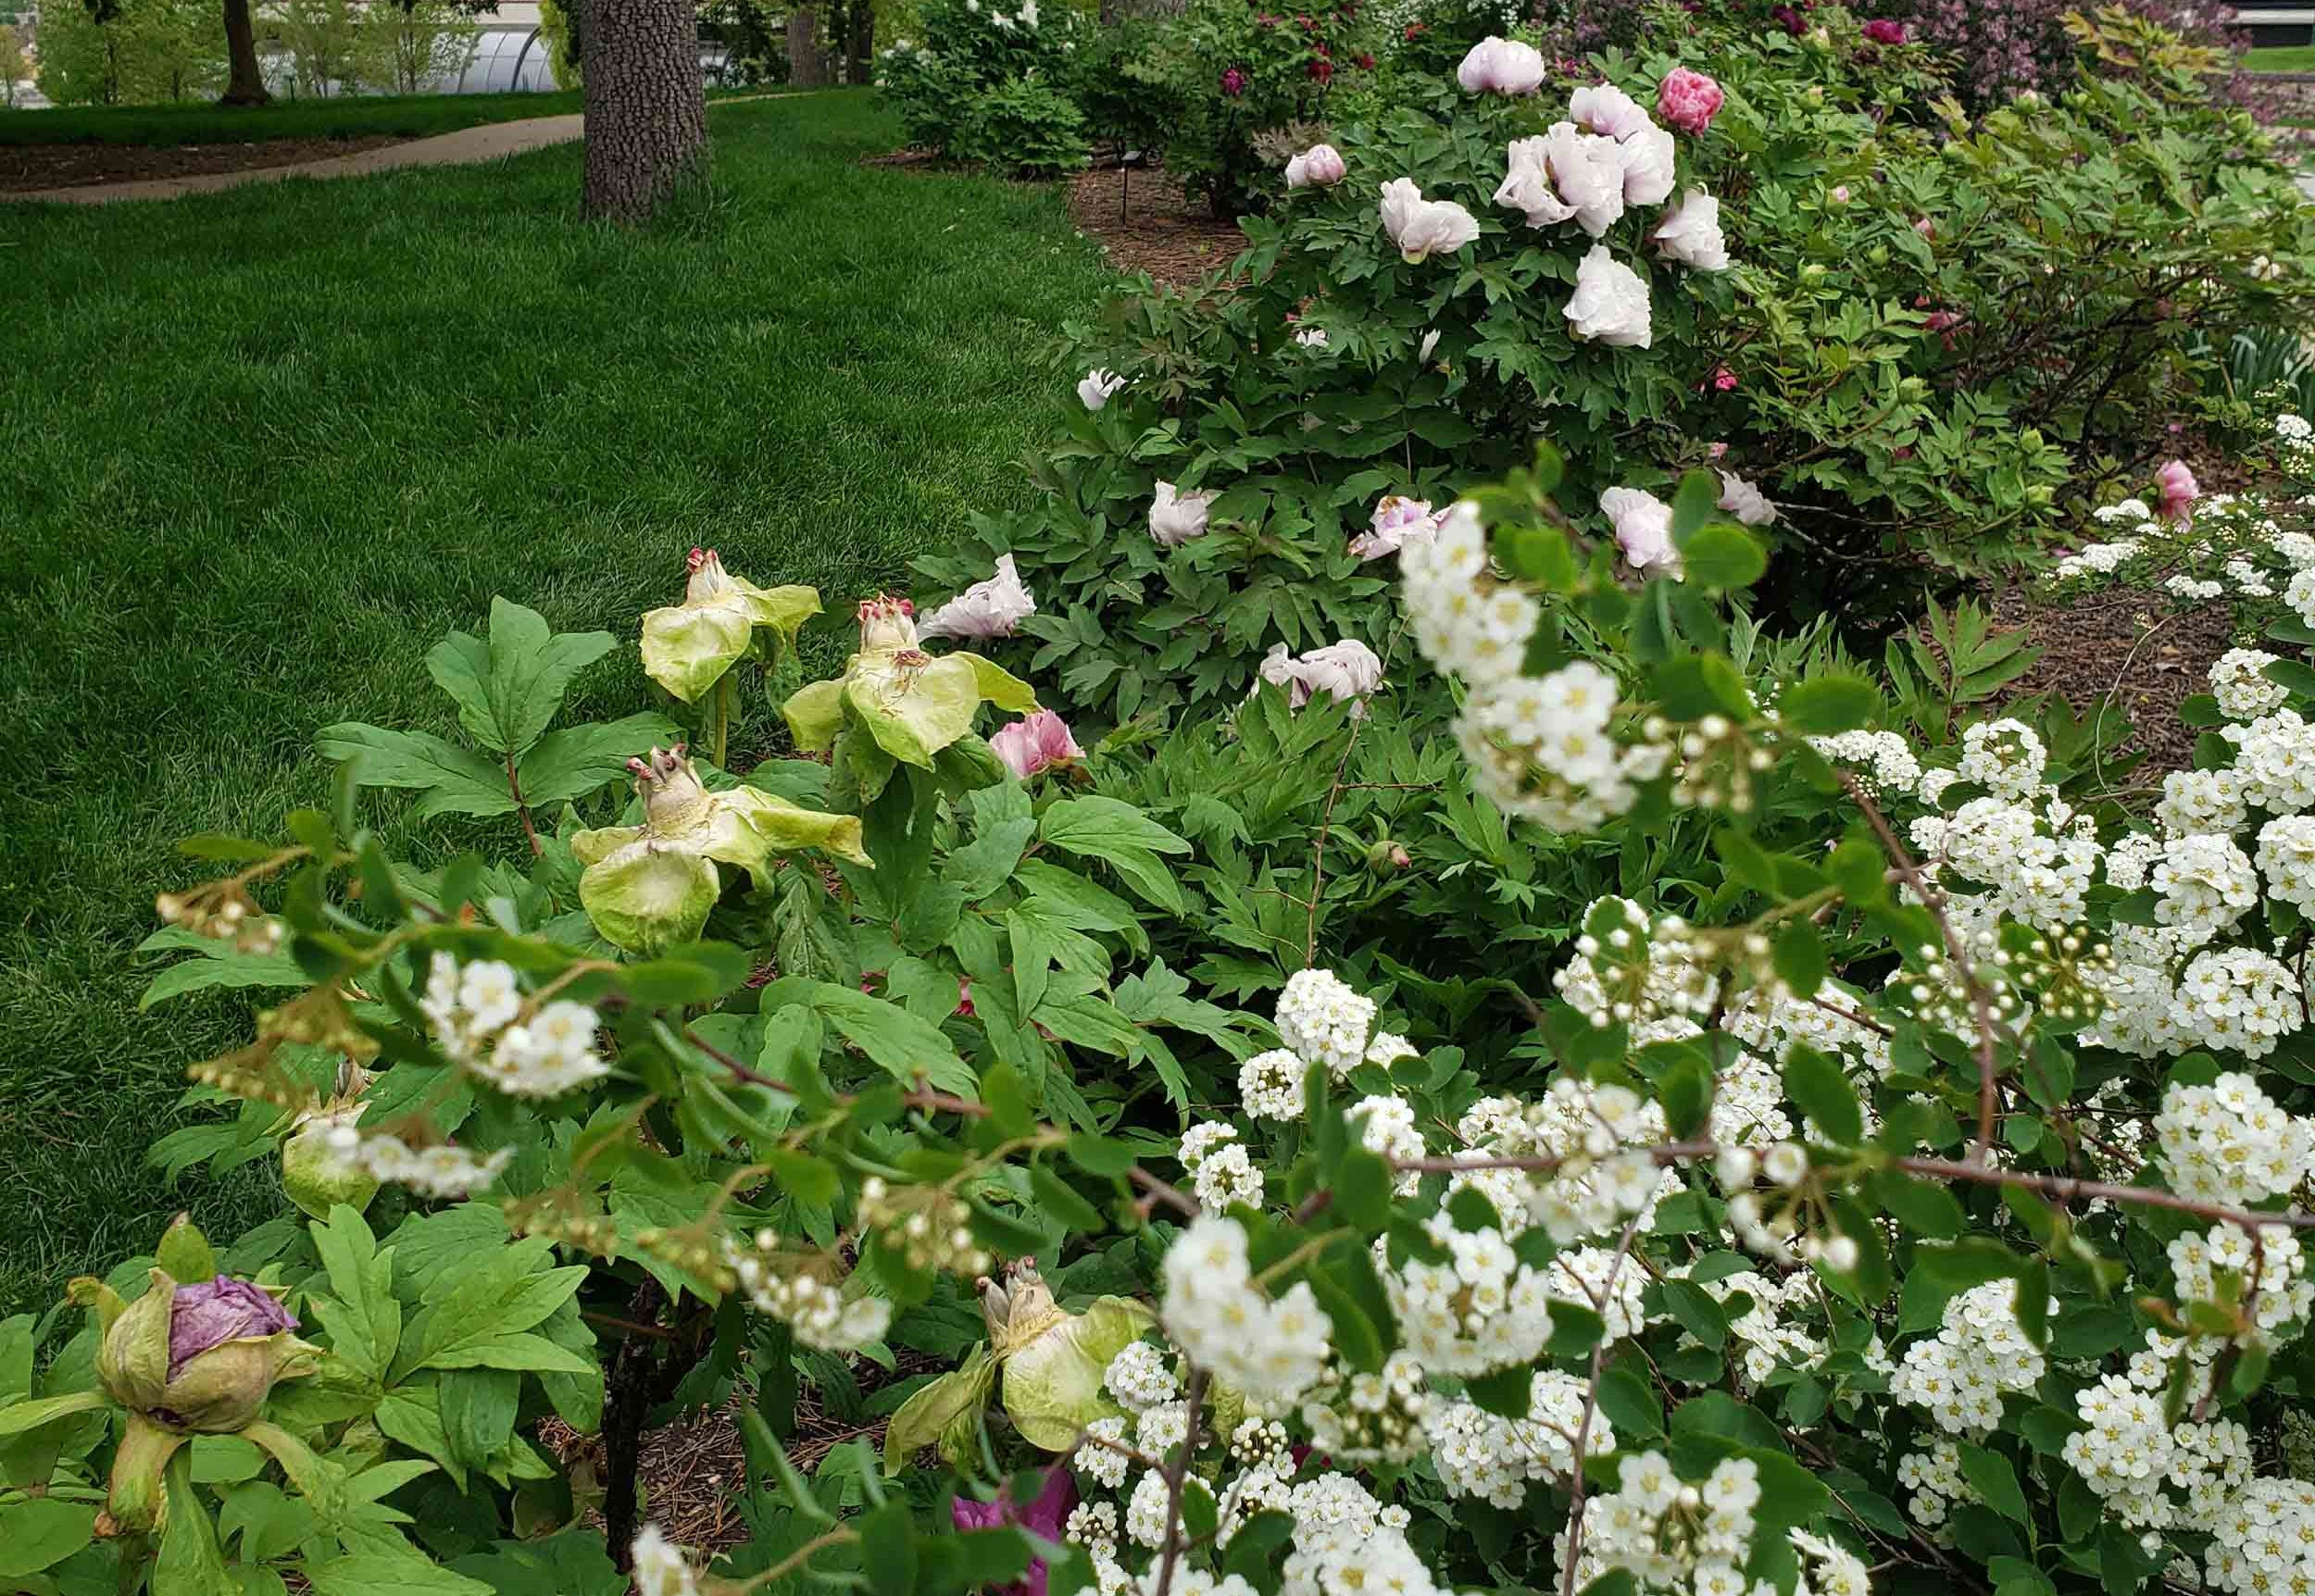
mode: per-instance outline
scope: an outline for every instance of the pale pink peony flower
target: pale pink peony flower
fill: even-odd
[[[1147,522],[1154,541],[1163,547],[1176,547],[1207,534],[1209,507],[1219,494],[1212,491],[1178,493],[1172,482],[1158,481]]]
[[[1666,123],[1695,137],[1704,134],[1724,103],[1724,93],[1714,78],[1683,66],[1669,72],[1660,84],[1657,111]]]
[[[1653,125],[1646,110],[1620,89],[1606,83],[1579,88],[1570,95],[1569,118],[1583,130],[1621,142]]]
[[[1330,187],[1343,181],[1346,175],[1346,165],[1341,154],[1330,143],[1321,143],[1290,158],[1285,168],[1286,184],[1291,190],[1308,186]]]
[[[1035,600],[1018,575],[1014,555],[1008,553],[997,558],[993,578],[976,584],[921,617],[917,624],[920,640],[937,638],[982,639],[1011,636],[1020,622],[1036,612]]]
[[[2192,506],[2200,495],[2199,486],[2191,469],[2182,459],[2171,459],[2156,473],[2162,514],[2184,524],[2192,521]]]
[[[1458,83],[1468,93],[1528,94],[1539,89],[1546,74],[1546,65],[1541,53],[1527,44],[1490,35],[1470,50],[1457,70]]]
[[[1649,347],[1652,337],[1650,296],[1646,282],[1634,271],[1614,259],[1605,244],[1595,244],[1579,265],[1576,288],[1564,312],[1575,337],[1616,346]]]
[[[1851,192],[1846,184],[1835,186],[1830,193],[1829,197],[1833,204],[1844,206],[1849,203],[1851,196]]]
[[[1648,122],[1618,143],[1622,171],[1623,196],[1628,205],[1658,205],[1670,196],[1676,183],[1676,145],[1670,132]]]
[[[1559,122],[1545,135],[1515,141],[1508,149],[1508,175],[1495,198],[1497,204],[1522,210],[1532,226],[1543,227],[1573,218],[1592,238],[1601,237],[1623,214],[1625,201],[1622,159],[1619,145],[1605,136],[1584,133],[1573,122]]]
[[[989,740],[991,749],[1014,776],[1024,780],[1053,766],[1065,761],[1082,760],[1085,755],[1064,721],[1053,711],[1041,709],[996,731]]]
[[[1089,371],[1077,386],[1076,393],[1087,410],[1096,412],[1102,409],[1109,399],[1126,384],[1126,378],[1101,368],[1095,368]]]
[[[1370,531],[1353,537],[1347,551],[1361,560],[1372,560],[1392,555],[1409,542],[1427,543],[1434,539],[1445,512],[1433,513],[1429,502],[1388,494],[1377,505]]]
[[[1720,202],[1698,189],[1684,190],[1678,203],[1665,213],[1663,220],[1651,236],[1661,256],[1702,271],[1716,272],[1727,269],[1730,263],[1720,221]]]
[[[1644,573],[1661,570],[1676,575],[1681,562],[1671,538],[1671,506],[1644,491],[1617,487],[1605,490],[1600,496],[1600,508],[1613,525],[1615,541],[1627,562],[1636,570]]]
[[[1401,177],[1383,185],[1379,214],[1384,230],[1408,264],[1419,264],[1433,253],[1449,254],[1464,248],[1479,236],[1478,221],[1462,206],[1453,202],[1426,200],[1412,179]]]
[[[1721,509],[1733,515],[1740,523],[1749,526],[1764,526],[1773,523],[1777,517],[1776,507],[1755,484],[1732,472],[1723,470],[1719,473],[1723,491],[1717,504]]]

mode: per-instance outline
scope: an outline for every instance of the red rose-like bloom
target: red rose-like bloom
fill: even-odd
[[[1782,24],[1791,35],[1797,37],[1805,31],[1806,25],[1800,14],[1789,5],[1779,5],[1772,7],[1770,13],[1771,17]]]
[[[1234,66],[1221,73],[1220,86],[1225,94],[1233,98],[1242,96],[1247,82],[1247,75],[1241,68]]]
[[[1370,54],[1362,54],[1356,58],[1356,65],[1362,70],[1373,70],[1376,65],[1376,58]]]
[[[1867,21],[1862,28],[1863,36],[1875,43],[1886,45],[1901,45],[1907,42],[1907,31],[1903,22],[1883,19]]]
[[[1412,43],[1427,31],[1427,25],[1420,22],[1408,25],[1403,31],[1403,40]]]
[[[1702,135],[1724,103],[1724,93],[1715,80],[1708,75],[1682,66],[1668,73],[1659,86],[1658,111],[1665,121],[1690,135]]]
[[[1320,84],[1324,85],[1330,82],[1334,71],[1334,67],[1331,59],[1322,57],[1309,63],[1308,69],[1308,75]]]

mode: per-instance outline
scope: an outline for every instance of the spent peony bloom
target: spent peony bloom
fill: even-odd
[[[1657,110],[1664,121],[1682,131],[1697,137],[1703,134],[1724,104],[1724,93],[1715,80],[1708,75],[1682,66],[1669,72],[1660,84]]]
[[[722,889],[719,864],[741,867],[762,887],[770,885],[773,853],[815,848],[867,865],[858,818],[805,810],[748,785],[709,794],[680,746],[628,761],[644,812],[644,825],[582,830],[569,839],[572,852],[584,869],[580,880],[580,899],[596,931],[616,947],[644,954],[697,938]]]
[[[1035,600],[1018,575],[1014,555],[1007,554],[997,559],[992,578],[976,584],[923,617],[917,625],[920,641],[938,637],[981,639],[1011,636],[1020,621],[1036,613]]]
[[[1371,530],[1353,537],[1347,551],[1361,560],[1373,560],[1395,553],[1408,542],[1428,542],[1434,538],[1445,512],[1433,513],[1431,503],[1394,494],[1386,496],[1377,505]]]
[[[1541,53],[1529,44],[1491,35],[1473,46],[1458,68],[1458,82],[1469,94],[1526,94],[1538,90],[1546,75],[1546,65]]]
[[[2184,524],[2191,523],[2192,507],[2202,493],[2193,471],[2182,459],[2171,459],[2156,474],[2160,498],[2159,509],[2162,515]]]
[[[1886,45],[1901,45],[1907,43],[1907,30],[1903,22],[1883,19],[1877,19],[1864,22],[1861,31],[1865,38],[1874,43]]]
[[[310,1349],[292,1334],[299,1323],[272,1293],[249,1282],[225,1276],[181,1286],[163,1270],[154,1268],[146,1293],[115,1312],[100,1342],[96,1368],[106,1390],[126,1408],[170,1430],[201,1433],[235,1433],[256,1419],[275,1381],[308,1372]]]
[[[1308,186],[1330,187],[1343,181],[1346,175],[1346,165],[1342,156],[1332,144],[1321,143],[1291,157],[1285,168],[1286,182],[1291,190]]]
[[[1053,711],[1042,709],[997,731],[989,739],[992,751],[1014,776],[1023,780],[1058,763],[1083,759],[1085,752],[1077,744],[1067,724]]]
[[[1732,472],[1723,470],[1719,473],[1723,491],[1717,504],[1720,508],[1733,515],[1740,523],[1748,526],[1764,526],[1773,523],[1777,515],[1775,506],[1756,485]]]
[[[1385,231],[1408,264],[1419,264],[1433,253],[1453,253],[1466,247],[1480,235],[1476,219],[1462,206],[1453,202],[1426,200],[1412,179],[1401,177],[1383,185],[1379,214]]]
[[[979,707],[985,702],[998,709],[1026,714],[1039,707],[1031,688],[988,660],[963,651],[934,657],[922,650],[909,603],[882,595],[858,606],[860,646],[839,679],[812,683],[790,696],[781,708],[799,749],[807,754],[830,751],[847,724],[865,732],[893,758],[930,770],[938,753],[969,733]]]
[[[1599,505],[1613,526],[1616,543],[1633,568],[1645,573],[1661,570],[1676,574],[1681,564],[1671,537],[1671,507],[1653,495],[1639,490],[1618,487],[1602,492]]]
[[[1616,346],[1649,347],[1653,336],[1648,284],[1636,272],[1614,259],[1605,244],[1595,244],[1579,265],[1575,290],[1564,312],[1575,337]]]
[[[1017,1504],[1005,1488],[993,1502],[983,1502],[960,1495],[952,1498],[952,1521],[958,1531],[1018,1527],[1045,1540],[1057,1543],[1062,1542],[1064,1527],[1078,1502],[1078,1491],[1069,1467],[1057,1463],[1046,1468],[1039,1495],[1025,1507]],[[1045,1558],[1033,1558],[1021,1580],[994,1589],[998,1596],[1046,1596],[1049,1571]]]
[[[765,591],[727,573],[715,551],[694,547],[687,555],[688,580],[682,605],[652,610],[642,618],[641,654],[645,672],[655,681],[684,703],[697,702],[751,646],[756,627],[767,626],[791,643],[800,624],[820,611],[819,594],[810,587],[792,585]]]
[[[1720,222],[1720,201],[1700,190],[1684,190],[1678,203],[1669,209],[1652,237],[1661,256],[1702,271],[1716,272],[1726,269],[1730,263]]]
[[[1077,385],[1076,393],[1087,411],[1100,411],[1111,397],[1126,384],[1126,378],[1097,368],[1088,371]]]
[[[1156,483],[1154,499],[1147,521],[1153,540],[1163,547],[1176,547],[1207,534],[1208,511],[1219,493],[1210,491],[1179,493],[1173,483],[1162,480]]]

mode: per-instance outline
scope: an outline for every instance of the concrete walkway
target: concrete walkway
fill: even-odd
[[[296,178],[327,179],[359,176],[401,169],[467,164],[496,159],[577,139],[583,136],[583,116],[569,114],[486,124],[338,157],[276,167],[0,194],[0,203],[36,202],[97,205],[143,200],[167,200],[253,183]],[[805,90],[709,100],[708,107],[797,95],[815,92]]]

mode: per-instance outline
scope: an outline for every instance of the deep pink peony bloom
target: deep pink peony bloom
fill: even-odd
[[[1220,88],[1225,94],[1233,98],[1242,96],[1247,83],[1247,76],[1242,68],[1233,66],[1224,70],[1220,78]]]
[[[171,1303],[168,1378],[174,1380],[187,1363],[203,1353],[232,1340],[261,1338],[296,1328],[298,1321],[275,1298],[250,1283],[221,1275],[209,1281],[178,1287]]]
[[[1806,22],[1797,10],[1788,5],[1778,5],[1771,8],[1770,16],[1783,26],[1792,36],[1798,37],[1806,31]]]
[[[1864,37],[1877,44],[1887,45],[1902,45],[1908,41],[1907,29],[1903,23],[1893,19],[1881,19],[1866,21],[1861,30]]]
[[[987,1503],[959,1496],[952,1498],[952,1518],[957,1530],[972,1530],[1017,1527],[1049,1541],[1060,1542],[1068,1515],[1080,1500],[1069,1467],[1057,1464],[1048,1469],[1040,1494],[1025,1510],[1017,1507],[1006,1493]],[[1032,1559],[1022,1580],[1000,1589],[996,1596],[1045,1596],[1049,1573],[1045,1559]]]
[[[1668,73],[1659,86],[1658,111],[1665,122],[1691,135],[1702,135],[1725,102],[1723,91],[1712,77],[1682,66]]]
[[[2161,467],[2157,475],[2162,513],[2183,524],[2192,520],[2192,506],[2200,495],[2199,486],[2191,469],[2183,460],[2174,459]]]
[[[990,738],[990,747],[1016,777],[1025,779],[1061,761],[1083,759],[1084,754],[1061,718],[1052,711],[1042,709],[1003,729]]]

